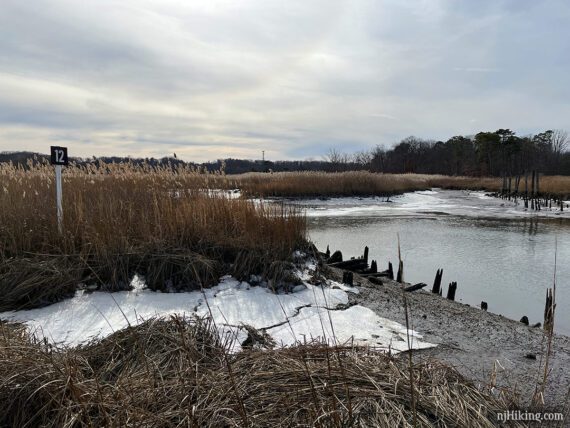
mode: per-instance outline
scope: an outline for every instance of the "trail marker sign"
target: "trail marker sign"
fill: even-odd
[[[53,165],[68,166],[69,163],[68,158],[68,152],[66,147],[55,146],[51,146],[51,164]]]
[[[66,166],[69,164],[68,157],[68,152],[66,147],[55,146],[51,146],[51,164],[55,166],[56,184],[56,204],[57,208],[58,230],[60,234],[63,233],[63,218],[62,195],[62,166]]]

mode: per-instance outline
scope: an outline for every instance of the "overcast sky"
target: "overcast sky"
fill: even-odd
[[[319,158],[332,147],[351,152],[382,144],[389,146],[409,135],[438,139],[507,127],[522,135],[552,128],[570,129],[570,1],[499,0],[380,0],[376,1],[210,0],[2,0],[0,7],[0,150],[26,150],[48,152],[50,145],[65,145],[77,156],[102,155],[163,156],[176,152],[181,159],[201,161],[229,157],[260,158],[263,149],[268,159]]]

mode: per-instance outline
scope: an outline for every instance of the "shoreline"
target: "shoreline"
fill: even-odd
[[[432,348],[411,351],[416,362],[436,359],[450,365],[467,378],[482,386],[490,384],[493,378],[497,389],[508,388],[519,394],[522,405],[529,405],[537,384],[537,380],[542,378],[541,360],[547,350],[543,329],[527,326],[520,322],[420,290],[406,294],[410,318],[410,328],[420,332],[425,340],[438,346]],[[402,284],[385,278],[382,285],[376,285],[354,272],[354,284],[359,287],[360,293],[350,295],[349,304],[358,304],[373,310],[376,314],[404,324],[406,316],[402,302]],[[544,399],[546,407],[561,408],[567,398],[570,386],[570,337],[554,333],[553,348],[549,363],[550,370]],[[332,279],[341,281],[343,270],[328,266]]]

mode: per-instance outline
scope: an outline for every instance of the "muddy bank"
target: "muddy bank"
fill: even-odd
[[[546,343],[542,329],[529,327],[519,322],[423,291],[406,293],[411,314],[412,327],[423,334],[423,339],[439,346],[414,352],[414,357],[419,361],[437,359],[452,365],[462,374],[480,384],[489,384],[495,371],[497,387],[507,387],[515,390],[520,394],[521,404],[528,404],[534,393],[537,382],[544,375],[540,359],[546,355]],[[380,316],[405,324],[401,285],[394,281],[385,280],[384,285],[378,286],[355,274],[355,283],[360,285],[360,294],[350,294],[350,301],[373,310]],[[553,349],[549,364],[551,371],[546,389],[545,402],[548,407],[561,409],[566,401],[570,386],[570,337],[556,334],[554,338]],[[342,271],[330,267],[332,277],[342,279]],[[536,359],[529,358],[532,354]]]

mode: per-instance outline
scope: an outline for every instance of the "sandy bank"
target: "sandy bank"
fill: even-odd
[[[446,362],[454,367],[465,376],[481,384],[489,384],[495,370],[497,387],[510,387],[520,393],[522,403],[528,403],[534,392],[537,380],[542,378],[541,357],[546,355],[546,344],[542,329],[529,327],[519,322],[457,302],[451,301],[426,291],[418,291],[406,294],[411,311],[412,328],[422,332],[424,340],[439,346],[414,352],[414,356],[417,360],[436,359]],[[386,280],[384,286],[377,286],[355,274],[355,283],[360,285],[360,294],[350,294],[350,302],[369,308],[381,316],[405,324],[405,318],[400,285],[394,281]],[[570,337],[556,334],[554,338],[552,355],[550,361],[551,372],[548,379],[545,400],[547,406],[560,409],[564,405],[570,386]],[[342,271],[332,268],[331,276],[342,279]],[[529,354],[535,355],[536,359],[527,358]]]

